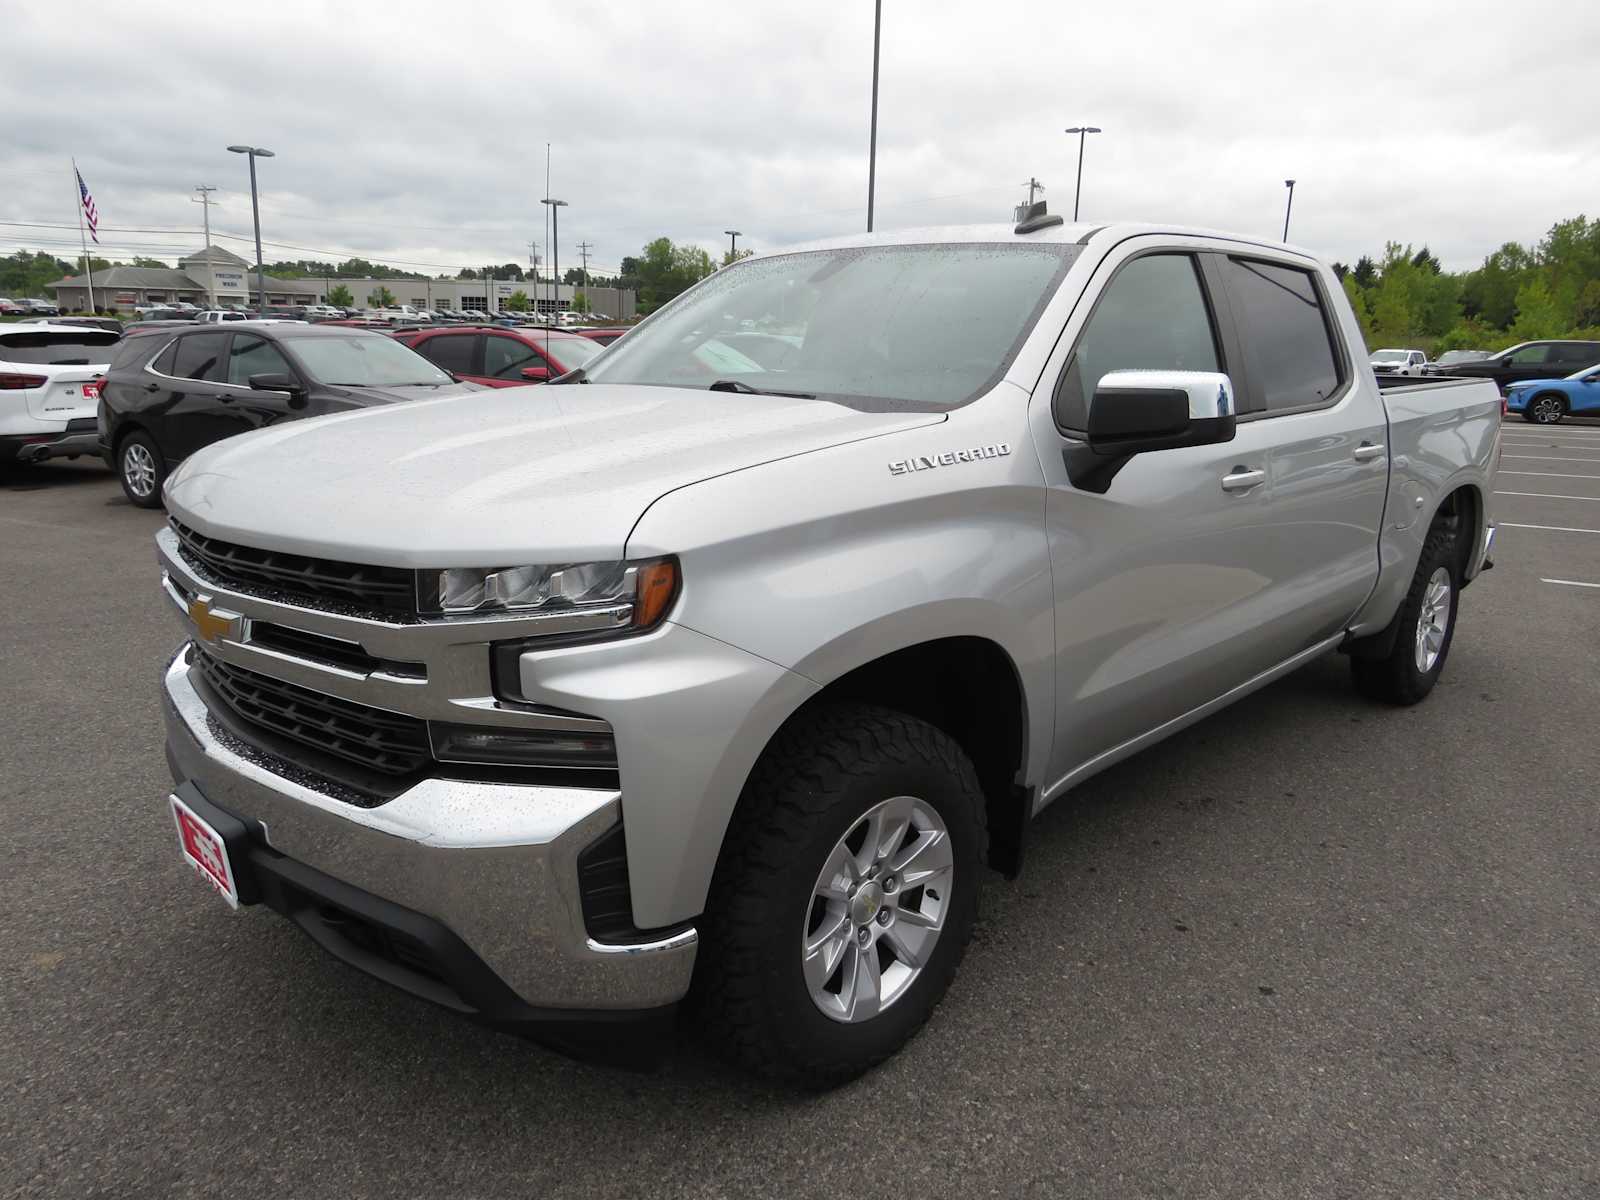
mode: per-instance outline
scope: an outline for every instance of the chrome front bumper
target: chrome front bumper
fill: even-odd
[[[163,687],[169,760],[175,780],[193,782],[210,801],[242,819],[260,821],[271,849],[364,891],[436,919],[463,940],[507,985],[532,1007],[556,1009],[647,1009],[674,1003],[689,989],[698,937],[692,928],[660,941],[634,945],[603,945],[586,936],[578,887],[577,854],[619,821],[619,792],[427,779],[376,809],[357,808],[318,791],[315,779],[292,780],[265,767],[256,754],[213,721],[190,679],[187,644],[167,666]]]

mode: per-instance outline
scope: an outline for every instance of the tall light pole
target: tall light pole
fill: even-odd
[[[265,289],[255,161],[257,157],[273,157],[275,153],[268,149],[246,145],[230,145],[228,151],[248,155],[249,165],[257,265],[258,304],[260,310],[264,311],[267,302]]]
[[[741,231],[729,230],[724,231],[730,238],[729,264],[735,261],[737,237],[741,236]]]
[[[191,202],[197,202],[203,204],[204,224],[204,235],[209,299],[211,308],[215,310],[218,306],[215,283],[215,266],[210,252],[211,248],[209,228],[209,219],[210,193],[219,189],[209,185],[197,185],[194,190],[199,194],[198,199],[191,198]]]
[[[875,7],[869,155],[869,183],[866,232],[872,232],[874,224],[876,139],[878,107],[881,20],[882,0],[875,0]]]
[[[1286,244],[1288,235],[1290,216],[1292,209],[1293,192],[1296,181],[1292,179],[1285,180],[1285,185],[1288,190],[1283,236],[1283,240]]]
[[[559,208],[568,205],[567,201],[546,197],[540,203],[550,206],[552,221],[552,237],[550,245],[552,255],[554,278],[554,291],[557,321],[559,324],[560,305],[559,238]]]
[[[1080,139],[1074,205],[1074,223],[1078,220],[1085,138],[1089,134],[1096,134],[1103,131],[1098,127],[1081,126],[1083,127],[1071,127],[1065,130],[1068,134],[1078,134]]]

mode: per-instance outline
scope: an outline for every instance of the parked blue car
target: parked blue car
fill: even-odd
[[[1600,365],[1593,365],[1566,377],[1558,379],[1531,380],[1512,384],[1508,387],[1506,405],[1508,412],[1520,413],[1528,422],[1550,424],[1558,423],[1567,415],[1600,416]]]

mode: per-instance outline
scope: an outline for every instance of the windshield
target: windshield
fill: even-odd
[[[110,356],[109,348],[120,339],[116,333],[109,331],[99,333],[80,329],[72,333],[36,332],[9,334],[0,340],[0,360],[41,365],[83,365],[108,363]]]
[[[568,337],[544,339],[537,333],[528,334],[529,339],[542,348],[548,347],[548,353],[558,362],[569,369],[586,365],[604,350],[604,346],[582,337]]]
[[[1032,245],[974,243],[870,247],[806,252],[753,260],[718,271],[616,345],[588,371],[592,382],[798,393],[849,403],[940,409],[962,404],[998,381],[1081,247],[1049,243]]]
[[[1402,350],[1379,350],[1372,355],[1371,362],[1387,362],[1406,361],[1408,352]]]
[[[449,375],[409,348],[386,336],[352,331],[348,336],[288,336],[284,339],[314,380],[334,386],[400,387],[449,384],[454,381]]]
[[[1596,371],[1598,364],[1593,364],[1573,373],[1565,378],[1571,380],[1579,380]]]

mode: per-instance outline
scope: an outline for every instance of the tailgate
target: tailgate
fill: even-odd
[[[94,383],[97,376],[105,368],[89,366],[81,368],[53,368],[44,385],[26,390],[28,410],[31,416],[46,421],[66,421],[86,417],[93,418],[97,415],[98,401],[98,388]]]

